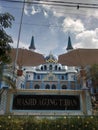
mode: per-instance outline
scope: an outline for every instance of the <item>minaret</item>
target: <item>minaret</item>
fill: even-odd
[[[71,43],[71,39],[69,35],[68,40],[68,44],[66,50],[68,51],[73,50],[72,44]]]
[[[33,51],[36,49],[34,43],[34,37],[32,35],[31,43],[29,47],[30,50]]]
[[[71,39],[69,35],[68,37],[68,44],[66,49],[68,52],[72,50],[73,50],[72,44],[71,43]],[[68,66],[68,70],[72,71],[72,73],[74,69],[75,71],[75,67],[71,66]],[[71,72],[69,75],[70,78],[71,74]]]

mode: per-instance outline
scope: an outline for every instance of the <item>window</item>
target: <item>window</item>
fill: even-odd
[[[47,70],[47,66],[45,64],[44,66],[44,70]]]
[[[49,70],[52,70],[52,65],[50,65],[49,68]]]
[[[57,70],[57,64],[55,67],[55,70]]]
[[[40,75],[37,75],[37,79],[40,79]]]
[[[45,87],[45,89],[50,89],[50,85],[48,83]]]
[[[40,89],[40,87],[37,83],[34,87],[34,89]]]
[[[67,89],[67,86],[66,85],[62,85],[62,89]]]
[[[66,79],[67,81],[68,79],[68,72],[65,77]]]
[[[64,79],[64,75],[63,74],[61,78],[62,78],[63,81]]]
[[[22,69],[25,71],[26,69],[27,68]]]
[[[57,68],[60,70],[61,70],[61,67]]]
[[[41,66],[41,70],[43,70],[43,66]]]
[[[54,83],[52,86],[52,89],[56,89],[56,85]]]

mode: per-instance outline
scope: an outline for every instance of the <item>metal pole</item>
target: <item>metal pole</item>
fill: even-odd
[[[24,11],[25,4],[25,0],[24,0],[23,4],[21,17],[20,22],[19,30],[17,43],[16,55],[14,65],[14,70],[16,65],[17,64],[18,54],[18,50],[19,46],[20,36],[22,24]]]

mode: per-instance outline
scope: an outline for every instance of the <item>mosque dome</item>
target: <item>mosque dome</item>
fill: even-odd
[[[57,58],[51,53],[47,56],[46,55],[45,61],[46,59],[46,63],[57,63]]]

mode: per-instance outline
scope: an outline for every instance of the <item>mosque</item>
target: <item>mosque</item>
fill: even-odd
[[[34,37],[32,36],[31,42],[28,50],[19,49],[19,57],[17,66],[15,69],[15,75],[16,73],[15,82],[15,89],[12,89],[9,85],[4,82],[2,82],[2,84],[0,94],[1,95],[0,102],[0,114],[4,114],[8,113],[16,115],[55,115],[59,116],[66,115],[90,115],[92,114],[92,110],[91,99],[89,93],[87,89],[84,89],[84,86],[78,83],[78,78],[77,80],[78,72],[79,68],[63,65],[59,63],[57,58],[50,52],[49,56],[44,57],[44,56],[33,51],[35,51]],[[70,36],[68,38],[68,44],[66,50],[69,51],[73,50],[73,49]],[[10,73],[10,69],[8,69],[4,68],[7,70],[3,72],[8,75],[9,75],[10,78],[13,78],[13,74]],[[32,54],[36,54],[35,59],[35,61],[37,61],[32,63],[31,52]],[[20,57],[26,54],[24,61]],[[14,54],[15,53],[12,53],[12,57],[14,61],[15,58],[13,58]],[[26,57],[30,53],[29,57],[30,58]],[[13,52],[17,50],[15,48]],[[39,62],[41,64],[36,64]],[[36,63],[33,65],[31,64]]]

